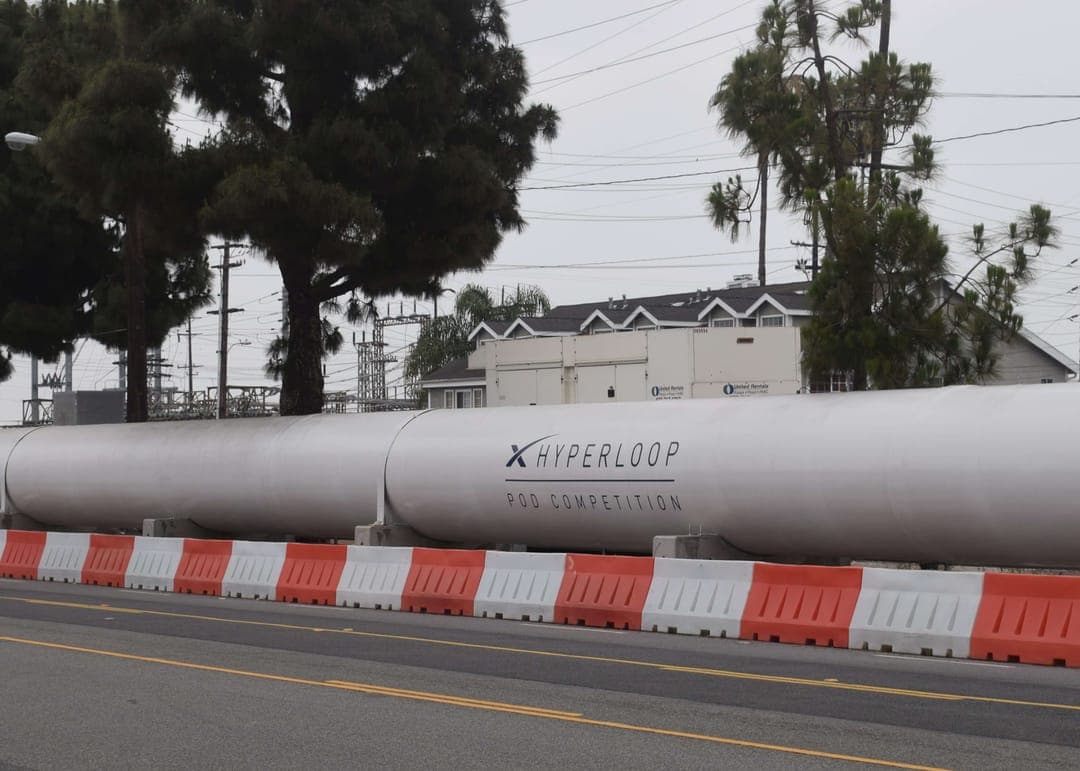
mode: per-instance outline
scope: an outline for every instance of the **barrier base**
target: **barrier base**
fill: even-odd
[[[421,535],[411,528],[403,525],[392,525],[370,524],[355,527],[354,543],[358,546],[372,546],[403,547],[418,546],[423,547],[446,546],[441,542],[432,540]]]
[[[189,519],[181,518],[144,518],[142,526],[142,535],[146,537],[174,537],[212,539],[220,535],[198,525]]]
[[[709,534],[695,535],[654,536],[653,541],[653,557],[688,559],[753,560],[752,556],[735,548],[721,536]]]
[[[23,514],[15,512],[0,514],[0,529],[5,530],[18,530],[38,532],[49,530],[47,526]]]

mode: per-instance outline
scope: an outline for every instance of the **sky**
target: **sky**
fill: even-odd
[[[555,304],[720,287],[739,273],[756,273],[756,220],[737,243],[713,229],[705,213],[705,198],[712,184],[738,172],[753,180],[753,161],[740,155],[740,144],[719,131],[707,102],[738,52],[754,42],[754,28],[766,0],[592,0],[511,0],[505,3],[513,42],[525,52],[532,85],[530,101],[552,104],[561,116],[558,139],[539,145],[537,162],[521,186],[521,210],[529,226],[521,233],[508,234],[486,270],[447,277],[445,287],[480,282],[498,295],[524,283],[541,285]],[[1080,311],[1080,245],[1080,120],[968,139],[966,135],[1080,117],[1080,95],[1072,53],[1080,8],[1073,0],[1034,0],[1021,6],[1001,0],[894,0],[891,47],[903,60],[931,62],[938,94],[922,130],[943,142],[936,150],[942,173],[924,188],[928,207],[949,242],[953,271],[962,274],[972,262],[965,240],[976,222],[995,232],[1033,203],[1048,205],[1061,232],[1059,247],[1036,260],[1038,279],[1023,292],[1025,327],[1075,359],[1080,351],[1080,324],[1069,318]],[[231,317],[230,384],[272,384],[261,372],[266,348],[280,325],[280,279],[275,267],[250,250],[238,254],[244,264],[233,270],[230,305],[245,309]],[[802,280],[794,264],[808,252],[789,243],[806,239],[798,218],[773,210],[768,219],[769,283]],[[76,345],[75,386],[78,390],[117,387],[116,357],[92,342]],[[196,390],[216,385],[217,317],[201,311],[192,322]],[[327,390],[356,388],[356,355],[348,341],[367,330],[342,322],[346,348],[326,362]],[[17,375],[0,387],[0,424],[19,422],[22,400],[29,397],[28,361],[16,358]],[[191,104],[182,104],[172,119],[178,140],[201,138],[210,127]],[[174,331],[163,348],[176,387],[186,388],[187,342]],[[418,327],[389,328],[387,351],[402,358]],[[431,312],[431,301],[380,297],[380,310],[403,311]],[[866,56],[857,44],[843,44],[835,50],[851,63]],[[453,303],[449,294],[440,305],[440,313]],[[43,375],[55,368],[42,363]]]

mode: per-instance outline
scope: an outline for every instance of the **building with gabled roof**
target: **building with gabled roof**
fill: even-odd
[[[477,345],[468,358],[451,363],[421,379],[427,407],[436,408],[767,395],[806,392],[812,390],[847,390],[850,384],[843,374],[811,387],[802,373],[801,329],[812,318],[807,281],[760,286],[736,285],[726,288],[628,298],[555,306],[546,315],[479,323],[468,338]],[[1025,329],[1003,348],[997,383],[1064,382],[1077,368],[1077,363]]]

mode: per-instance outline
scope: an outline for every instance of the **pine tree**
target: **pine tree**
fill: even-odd
[[[1018,293],[1031,279],[1030,261],[1053,243],[1056,232],[1047,209],[1035,206],[994,238],[975,225],[971,245],[975,266],[954,286],[946,242],[925,211],[919,184],[936,173],[932,139],[917,130],[929,108],[934,79],[929,63],[904,64],[890,49],[890,1],[862,0],[836,12],[815,0],[774,1],[766,8],[758,41],[786,40],[779,76],[796,103],[778,143],[771,146],[784,206],[802,213],[816,244],[818,233],[824,237],[827,255],[809,290],[814,314],[803,334],[804,365],[812,382],[828,381],[835,372],[849,375],[855,390],[985,381],[994,376],[1000,343],[1015,335],[1023,323],[1016,309]],[[746,89],[741,112],[758,118],[733,123],[733,132],[759,148],[769,115],[769,93]],[[858,66],[849,65],[827,49],[827,38],[861,40],[876,28],[879,43]],[[719,192],[729,215],[746,195],[738,178]],[[728,86],[744,81],[733,74]]]
[[[194,217],[204,196],[200,189],[213,177],[207,157],[190,148],[177,149],[167,127],[176,85],[174,72],[156,58],[151,37],[166,12],[176,12],[177,6],[167,0],[122,0],[118,2],[45,2],[34,16],[32,51],[28,53],[18,78],[25,94],[41,103],[49,119],[38,156],[88,221],[107,222],[121,241],[119,265],[101,274],[95,285],[95,318],[92,330],[104,343],[117,346],[116,330],[123,329],[128,366],[127,421],[147,420],[146,347],[160,342],[171,327],[208,299],[209,272],[203,253],[204,241]]]
[[[527,84],[523,55],[509,44],[503,9],[496,0],[399,0],[391,3],[345,0],[331,4],[314,0],[199,3],[159,39],[180,74],[183,90],[208,112],[225,117],[229,130],[222,140],[232,163],[203,214],[207,228],[235,237],[246,236],[276,262],[288,293],[288,347],[283,367],[282,413],[310,414],[321,410],[323,341],[320,305],[342,296],[355,308],[358,293],[371,297],[398,292],[428,296],[449,271],[481,268],[493,255],[505,231],[523,228],[515,186],[534,161],[533,144],[539,136],[553,138],[557,119],[550,107],[523,105]]]
[[[12,375],[11,352],[32,354],[51,362],[71,348],[74,340],[93,331],[95,287],[116,261],[115,237],[98,223],[84,220],[73,205],[64,199],[46,173],[36,150],[16,154],[0,147],[0,219],[5,225],[0,231],[0,329],[0,383]],[[47,120],[46,109],[20,87],[20,73],[26,59],[34,54],[34,17],[24,2],[6,2],[0,5],[0,126],[38,134]]]

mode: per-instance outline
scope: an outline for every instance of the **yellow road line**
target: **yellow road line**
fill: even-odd
[[[441,695],[436,696],[429,692],[417,691],[345,681],[329,680],[325,684],[376,695],[382,695],[445,702],[451,702],[459,706],[464,706],[502,710],[507,709],[517,712],[526,711],[540,716],[563,717],[580,717],[581,713],[518,705],[499,702],[461,697]]]
[[[793,746],[758,742],[584,717],[580,714],[523,705],[474,699],[452,695],[333,680],[324,681],[168,659],[17,637],[0,636],[0,641],[4,642],[131,661],[307,686],[327,688],[469,708],[561,721],[594,727],[608,728],[802,756],[921,771],[944,771],[940,768],[867,757],[828,752]]]
[[[884,686],[752,673],[728,670],[681,666],[659,662],[618,658],[458,641],[425,637],[240,619],[194,614],[120,607],[107,604],[91,604],[26,598],[0,595],[0,599],[34,605],[52,606],[104,612],[165,617],[296,631],[330,633],[375,639],[382,639],[549,658],[648,668],[663,671],[769,683],[862,692],[881,695],[961,702],[973,702],[1080,712],[1080,705],[1038,702],[995,697],[895,688]]]

